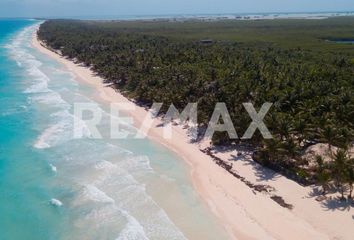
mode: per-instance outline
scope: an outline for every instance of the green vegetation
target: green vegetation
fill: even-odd
[[[316,176],[319,184],[321,184],[323,190],[323,194],[326,194],[329,188],[331,181],[339,191],[341,195],[341,199],[344,200],[346,190],[348,193],[348,199],[352,199],[352,195],[354,184],[354,158],[350,158],[347,151],[340,149],[332,157],[333,161],[325,163],[321,156],[316,156],[316,158],[318,165]]]
[[[336,181],[339,188],[344,190],[344,183],[352,186],[353,165],[347,163],[348,154],[341,155],[353,145],[354,94],[354,44],[337,44],[326,40],[345,39],[354,39],[354,18],[342,17],[322,20],[296,20],[226,21],[204,22],[199,21],[179,22],[155,21],[80,21],[58,20],[45,21],[38,33],[40,39],[53,49],[61,51],[63,55],[87,65],[126,95],[140,103],[149,105],[153,102],[164,102],[165,110],[172,102],[180,111],[190,102],[198,102],[198,120],[201,130],[205,128],[217,102],[225,102],[237,131],[239,135],[244,133],[251,121],[241,103],[251,102],[259,109],[265,101],[274,103],[265,121],[275,139],[263,140],[259,133],[246,142],[257,149],[255,159],[259,162],[286,173],[291,172],[298,179],[312,180],[316,178],[324,187],[331,178]],[[309,162],[300,156],[307,147],[317,143],[328,143],[341,149],[335,156],[329,172],[328,166],[318,159],[317,178],[303,168]],[[218,133],[213,138],[214,144],[230,144],[242,140],[230,140],[226,133]]]

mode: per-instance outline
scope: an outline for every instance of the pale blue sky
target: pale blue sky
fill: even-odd
[[[85,16],[124,15],[162,15],[166,14],[221,13],[244,13],[267,12],[302,12],[325,11],[354,11],[354,0],[0,0],[0,17],[47,17],[54,16],[58,17],[73,16]]]

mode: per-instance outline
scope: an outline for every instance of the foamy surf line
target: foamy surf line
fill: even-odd
[[[40,70],[40,67],[44,64],[30,53],[31,45],[28,41],[36,30],[38,28],[38,24],[26,28],[15,36],[12,42],[6,46],[11,56],[17,63],[20,67],[24,68],[28,75],[26,85],[30,85],[22,92],[29,95],[28,99],[32,103],[38,103],[50,106],[55,106],[62,109],[57,112],[50,115],[53,119],[52,125],[43,130],[43,131],[33,146],[38,149],[44,149],[49,148],[64,141],[71,139],[75,135],[76,137],[79,133],[83,133],[81,137],[89,137],[91,134],[85,122],[76,118],[67,110],[71,108],[71,105],[64,101],[60,94],[50,89],[48,86],[50,79],[45,73]],[[68,74],[72,76],[72,72]],[[61,74],[63,72],[57,71]],[[74,121],[76,124],[74,127]]]
[[[42,46],[34,33],[32,40],[32,45],[40,52],[54,59],[65,66],[70,71],[74,73],[78,82],[88,84],[94,87],[97,91],[98,99],[107,103],[114,102],[116,103],[121,102],[134,105],[139,110],[137,115],[131,114],[137,124],[134,126],[137,128],[141,127],[139,125],[146,115],[146,111],[142,108],[139,108],[130,101],[112,89],[106,87],[101,78],[93,76],[92,72],[86,68],[80,67]],[[147,136],[155,141],[172,149],[177,149],[182,156],[183,159],[189,159],[191,157],[204,159],[203,163],[212,167],[215,172],[221,171],[209,159],[205,159],[205,155],[200,153],[199,149],[195,149],[195,146],[189,144],[181,146],[178,145],[185,141],[184,135],[180,141],[176,142],[176,147],[171,145],[170,143],[166,143],[154,134]],[[233,216],[231,221],[226,218],[220,217],[221,222],[226,226],[235,225],[233,218],[238,214],[234,212],[229,214]],[[194,186],[199,186],[200,176],[193,173],[193,179]],[[232,237],[233,239],[237,239],[234,230],[228,232]],[[210,182],[208,178],[203,184],[206,184],[207,190],[210,186]],[[201,193],[205,200],[209,198],[209,194],[204,194],[202,190]],[[159,212],[164,216],[162,219],[166,218],[169,219],[167,215],[163,210]],[[193,151],[192,156],[184,151],[189,149]],[[185,238],[182,232],[180,230],[178,236],[182,236]],[[237,223],[235,229],[240,229]],[[225,203],[219,202],[220,207]],[[158,216],[155,221],[160,221]],[[218,216],[222,216],[223,214],[218,213]],[[125,197],[124,192],[120,194]],[[216,198],[218,198],[218,194],[215,194]],[[136,197],[131,199],[131,201],[136,199]],[[228,203],[224,205],[228,208]],[[169,237],[174,234],[168,234]],[[168,238],[172,240],[176,238]],[[199,178],[194,178],[196,175]],[[199,192],[202,189],[198,188]],[[173,225],[175,229],[177,227]]]
[[[100,210],[104,205],[104,209],[110,208],[109,212],[124,216],[127,222],[125,227],[120,233],[118,239],[186,239],[183,235],[170,220],[167,215],[153,200],[146,192],[145,187],[134,179],[134,177],[128,173],[133,172],[139,169],[135,169],[130,166],[130,169],[125,169],[109,162],[105,161],[96,165],[97,170],[103,170],[102,176],[98,176],[97,180],[90,184],[85,184],[74,202],[75,207],[85,206],[93,202],[100,205],[95,211]],[[108,217],[107,215],[95,214],[96,218],[95,221],[104,222]],[[125,162],[133,160],[129,158]]]
[[[130,192],[135,195],[138,194],[141,198],[141,202],[135,205],[143,208],[138,210],[130,207],[122,208],[123,199],[113,197],[107,192],[100,189],[94,184],[86,183],[83,193],[91,204],[94,202],[102,204],[108,204],[114,207],[110,210],[119,209],[119,214],[125,217],[126,223],[121,232],[115,236],[118,239],[162,239],[168,236],[169,239],[185,239],[182,232],[174,225],[167,215],[146,193],[144,185],[135,180],[124,168],[131,169],[137,169],[137,171],[151,171],[148,159],[141,159],[137,158],[135,162],[130,156],[129,161],[116,164],[115,167],[121,169],[119,176],[124,178],[126,194]],[[36,141],[33,146],[41,151],[46,151],[46,149],[61,145],[65,148],[67,142],[70,141],[73,129],[74,116],[68,110],[70,104],[64,101],[59,94],[50,88],[51,77],[42,72],[40,68],[46,64],[39,61],[30,51],[28,41],[38,26],[30,26],[15,36],[12,43],[7,48],[13,60],[28,74],[25,84],[28,87],[22,92],[28,96],[29,104],[36,105],[47,105],[47,108],[54,107],[59,110],[46,115],[52,124],[45,128]],[[59,196],[53,196],[48,202],[54,207],[70,208],[71,203]],[[61,169],[66,163],[51,161],[52,163],[48,163],[50,170],[54,173],[53,177],[60,179],[62,173],[57,171],[57,166]],[[142,216],[136,217],[143,209],[151,209],[151,205],[155,210],[149,218],[144,220]],[[92,172],[104,169],[107,175],[106,170],[114,166],[106,162],[92,169]],[[105,177],[98,179],[91,179],[95,184],[104,181]],[[107,144],[107,149],[109,148],[112,153],[117,151],[113,146]],[[79,179],[80,175],[76,175],[74,179]],[[155,219],[153,224],[148,220]],[[88,156],[92,155],[87,149]],[[103,219],[96,219],[97,223]],[[84,122],[81,128],[85,128]],[[110,175],[110,178],[115,177]],[[86,141],[82,139],[79,141]]]
[[[39,137],[34,145],[35,148],[42,149],[46,149],[71,140],[76,138],[77,139],[90,138],[92,135],[88,127],[84,121],[80,119],[71,114],[67,110],[63,110],[50,115],[54,122],[52,125],[45,129]]]
[[[16,61],[19,67],[25,68],[26,73],[27,72],[32,83],[30,87],[23,92],[27,93],[47,92],[48,83],[50,79],[38,68],[44,64],[34,57],[30,52],[30,49],[32,49],[31,44],[28,40],[33,34],[34,31],[38,28],[39,24],[34,25],[26,28],[14,36],[11,43],[6,45],[8,51],[11,58]]]

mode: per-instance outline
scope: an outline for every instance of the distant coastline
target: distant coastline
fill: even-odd
[[[284,19],[324,19],[332,17],[354,16],[354,10],[352,11],[334,11],[312,12],[286,12],[244,13],[211,13],[189,14],[175,14],[153,15],[116,15],[94,16],[54,16],[32,17],[27,17],[27,18],[40,20],[55,19],[68,19],[91,20],[108,20],[131,21],[136,20],[149,21],[153,20],[164,21],[184,21],[195,20],[206,21],[229,20],[261,20]]]

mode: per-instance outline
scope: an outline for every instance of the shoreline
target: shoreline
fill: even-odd
[[[271,174],[271,170],[264,169],[252,161],[247,154],[238,161],[231,161],[238,153],[235,149],[228,151],[218,151],[213,155],[231,164],[231,169],[252,184],[265,184],[275,189],[275,192],[289,203],[294,206],[293,210],[282,207],[265,192],[256,192],[246,184],[215,163],[213,157],[201,151],[208,147],[194,143],[190,143],[189,138],[182,126],[172,126],[172,132],[173,140],[163,138],[163,127],[156,127],[161,123],[161,119],[155,118],[153,128],[149,130],[148,138],[166,147],[175,152],[187,162],[190,167],[192,181],[196,191],[207,204],[233,239],[305,239],[332,239],[338,236],[341,239],[349,239],[353,232],[350,228],[353,220],[354,213],[352,209],[345,212],[338,209],[332,212],[326,211],[320,203],[309,197],[312,187],[303,187],[292,181],[278,174],[274,178],[266,177],[260,179],[257,174],[261,171],[263,175]],[[34,33],[32,43],[34,48],[64,65],[68,70],[74,74],[77,81],[90,85],[96,89],[100,98],[107,103],[118,102],[125,103],[137,110],[128,113],[134,120],[134,125],[139,127],[146,116],[147,112],[144,108],[137,105],[112,88],[103,83],[103,79],[97,76],[89,69],[78,65],[73,62],[42,46]]]

